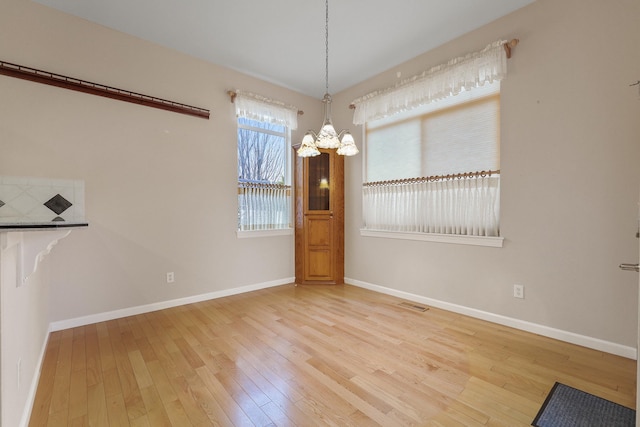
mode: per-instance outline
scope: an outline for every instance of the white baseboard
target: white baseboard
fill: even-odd
[[[44,338],[41,348],[38,360],[35,366],[36,366],[25,403],[19,427],[27,427],[29,424],[30,418],[35,400],[36,393],[39,382],[47,346],[49,339],[50,331],[48,331]]]
[[[145,305],[132,307],[75,318],[53,322],[50,325],[50,331],[57,331],[125,317],[131,316],[193,303],[234,295],[292,283],[296,280],[292,277],[283,279],[235,288],[228,289],[166,301],[159,302]]]
[[[570,343],[616,355],[632,359],[636,359],[638,355],[636,348],[627,346],[550,327],[504,316],[438,300],[357,280],[345,278],[345,282],[360,287],[378,292],[421,303],[434,307],[521,330]]]
[[[638,355],[636,348],[627,346],[542,325],[442,301],[353,279],[345,278],[346,283],[378,292],[421,303],[438,308],[480,319],[570,343],[636,360]],[[49,325],[51,332],[115,319],[159,310],[253,291],[261,289],[293,283],[295,278],[287,278],[279,280],[240,287],[145,305],[133,307],[76,318],[53,322]],[[40,357],[44,356],[44,349]]]

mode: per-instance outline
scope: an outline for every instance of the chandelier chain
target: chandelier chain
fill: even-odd
[[[336,131],[331,121],[331,97],[329,93],[329,36],[328,32],[329,24],[329,8],[328,4],[329,0],[325,0],[325,94],[322,100],[324,104],[324,119],[320,131],[317,133],[310,129],[304,136],[300,146],[297,151],[298,157],[313,157],[321,154],[318,148],[325,149],[336,149],[337,154],[343,156],[352,156],[357,154],[358,150],[355,144],[354,138],[348,130]]]
[[[325,11],[326,15],[325,24],[325,93],[329,94],[329,42],[328,35],[329,15],[329,11],[328,0],[325,0]]]

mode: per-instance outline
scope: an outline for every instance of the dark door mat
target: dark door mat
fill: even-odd
[[[636,411],[618,404],[560,383],[556,382],[546,399],[537,415],[531,424],[536,427],[635,427]]]

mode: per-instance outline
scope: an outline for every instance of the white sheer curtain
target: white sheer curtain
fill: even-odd
[[[353,123],[358,125],[392,115],[398,112],[403,111],[460,93],[462,90],[480,86],[487,82],[500,81],[506,76],[507,68],[507,59],[504,45],[507,41],[501,40],[490,44],[480,51],[474,52],[461,57],[452,59],[446,63],[431,68],[420,74],[404,80],[392,87],[372,92],[357,99],[352,102],[355,107]]]
[[[404,180],[367,183],[363,184],[363,214],[364,228],[370,230],[478,236],[499,236],[499,218],[500,176],[495,174],[485,176],[471,173],[461,177],[440,179],[417,178]],[[484,49],[451,60],[446,63],[433,67],[392,87],[372,92],[353,101],[355,108],[353,122],[358,125],[370,123],[388,117],[390,122],[394,121],[393,115],[405,111],[468,91],[505,78],[507,71],[507,58],[503,39],[487,45]],[[421,136],[419,142],[423,152],[429,145],[429,139]],[[386,139],[393,141],[403,135],[391,135]],[[463,121],[460,126],[460,132],[467,132]],[[454,166],[459,166],[455,157]],[[465,146],[462,150],[471,150]]]
[[[238,231],[287,229],[291,227],[291,186],[287,185],[249,181],[238,179]],[[251,92],[236,90],[234,102],[237,116],[265,123],[271,123],[285,126],[289,129],[297,129],[298,108]]]
[[[498,175],[459,179],[448,179],[435,181],[415,180],[366,184],[363,187],[363,205],[364,227],[369,230],[380,230],[402,232],[432,233],[479,236],[499,236],[499,209],[500,179]]]
[[[257,230],[267,230],[288,228],[291,226],[290,217],[290,203],[291,187],[285,185],[267,184],[245,183],[239,183],[238,194],[238,199],[239,219],[238,230],[244,231]]]
[[[237,116],[268,123],[274,123],[287,126],[291,130],[297,129],[297,124],[298,108],[294,106],[253,93],[239,90],[236,90],[236,96],[234,102]]]

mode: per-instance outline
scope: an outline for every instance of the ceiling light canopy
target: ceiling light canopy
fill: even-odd
[[[331,119],[331,105],[332,99],[329,93],[328,62],[329,55],[328,42],[328,22],[329,18],[328,5],[328,0],[325,0],[325,10],[326,14],[325,21],[325,94],[322,101],[324,104],[324,120],[318,134],[311,130],[306,133],[302,140],[301,145],[297,152],[298,156],[303,157],[312,157],[320,154],[319,148],[326,149],[337,149],[337,154],[341,155],[350,156],[357,154],[359,151],[351,134],[348,130],[343,130],[337,133],[333,125]]]

